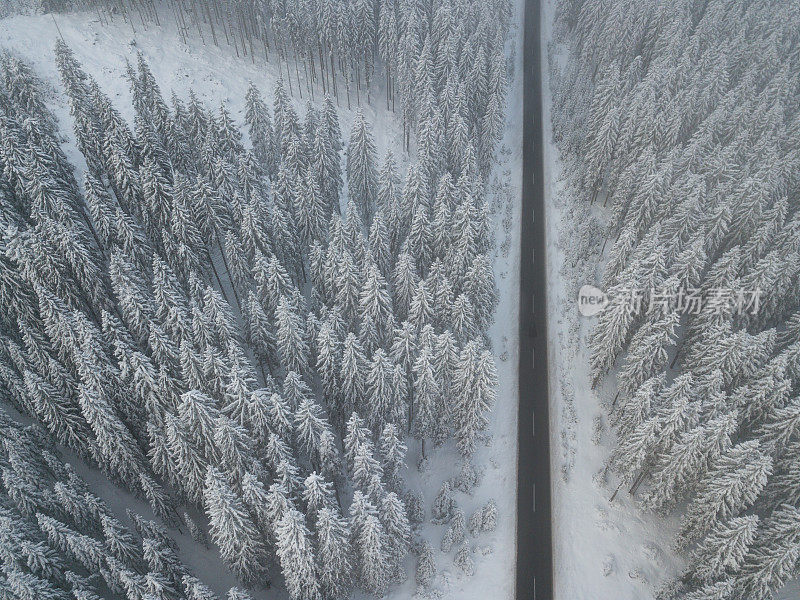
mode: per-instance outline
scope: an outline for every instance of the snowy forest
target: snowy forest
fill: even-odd
[[[491,501],[467,519],[451,498],[452,486],[470,492],[478,476],[470,458],[482,443],[499,382],[488,332],[498,301],[487,185],[505,120],[510,3],[505,0],[273,2],[100,1],[43,3],[45,10],[92,9],[101,23],[120,18],[133,27],[152,26],[167,14],[190,25],[234,46],[243,61],[257,51],[284,67],[274,90],[247,89],[243,128],[224,106],[206,106],[193,94],[166,98],[142,54],[126,68],[135,118],[131,124],[61,39],[53,54],[72,122],[58,122],[37,73],[11,49],[0,55],[0,385],[2,396],[0,467],[0,597],[17,600],[210,600],[218,597],[181,561],[171,531],[187,532],[198,546],[212,546],[240,583],[227,594],[228,600],[248,600],[250,589],[279,588],[295,600],[348,598],[359,590],[379,596],[410,576],[424,588],[436,574],[432,548],[414,533],[428,519],[449,525],[442,546],[468,574],[472,562],[465,535],[493,529],[497,510]],[[405,482],[411,446],[420,459],[449,444],[462,459],[429,508]],[[128,511],[129,526],[120,521],[61,455],[66,451],[148,504],[156,520]],[[403,123],[404,156],[377,156],[374,127],[358,107],[382,101]],[[338,106],[356,108],[351,132],[341,132]],[[69,127],[82,161],[71,161],[61,146]],[[294,99],[316,97],[300,116]],[[370,96],[379,76],[385,99]]]
[[[658,591],[658,599],[725,600],[764,600],[800,574],[800,216],[800,4],[789,1],[682,0],[670,2],[619,0],[558,0],[555,35],[569,50],[565,61],[551,48],[549,64],[553,97],[552,123],[555,141],[566,165],[571,191],[593,216],[581,225],[579,257],[584,275],[608,294],[610,302],[593,323],[589,342],[591,382],[598,390],[609,389],[608,417],[618,442],[605,467],[619,494],[634,495],[642,510],[678,516],[680,525],[674,544],[685,560],[685,571]],[[735,299],[756,290],[761,301],[738,311]],[[631,292],[637,292],[644,309],[631,309]],[[679,299],[699,298],[707,301],[690,306]]]

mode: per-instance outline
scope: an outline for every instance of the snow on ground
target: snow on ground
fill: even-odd
[[[604,483],[602,475],[615,439],[606,422],[607,406],[613,398],[613,391],[592,391],[588,371],[589,358],[587,337],[592,325],[591,317],[580,317],[574,295],[575,278],[582,278],[580,266],[567,259],[569,245],[576,242],[575,226],[590,215],[576,209],[576,199],[570,195],[557,149],[552,140],[550,113],[552,103],[547,74],[547,49],[543,47],[545,155],[545,184],[548,245],[548,290],[551,380],[551,439],[552,449],[555,586],[557,600],[640,600],[652,598],[659,585],[679,571],[681,563],[670,547],[678,519],[659,517],[640,510],[626,489],[620,489],[614,501],[610,502],[618,483],[612,473]],[[543,17],[543,45],[552,40],[555,0],[548,0]],[[597,281],[578,281],[576,285],[593,284]],[[596,214],[602,210],[597,202],[593,210]]]
[[[500,297],[496,320],[489,333],[496,358],[499,378],[498,402],[491,413],[486,445],[478,448],[474,459],[481,477],[472,495],[455,492],[454,497],[467,518],[492,498],[499,508],[496,531],[467,537],[475,564],[474,576],[465,576],[453,562],[455,549],[445,555],[438,549],[447,526],[426,523],[419,534],[435,548],[438,575],[432,589],[419,595],[441,598],[504,600],[513,597],[516,541],[517,337],[519,282],[519,240],[517,235],[521,196],[522,34],[522,0],[517,0],[514,31],[508,46],[508,57],[513,69],[508,97],[506,130],[490,186],[496,241],[495,271]],[[136,32],[119,18],[109,25],[101,25],[95,13],[80,12],[66,15],[22,15],[0,20],[0,48],[9,48],[30,62],[51,89],[48,102],[58,119],[70,161],[81,168],[85,164],[72,139],[72,122],[52,53],[55,41],[60,35],[129,123],[133,117],[129,86],[124,76],[126,59],[135,63],[137,50],[143,53],[166,99],[174,92],[185,101],[192,88],[200,100],[213,108],[224,101],[239,126],[244,123],[244,96],[250,81],[254,82],[271,107],[279,68],[273,57],[238,58],[231,46],[217,47],[195,35],[184,45],[172,21],[166,14],[161,26],[144,29],[136,21]],[[444,480],[459,473],[460,463],[453,444],[428,451],[429,462],[423,471],[416,470],[420,455],[418,445],[410,444],[406,476],[410,489],[424,491],[427,514]],[[371,105],[361,99],[361,107],[373,127],[380,164],[387,149],[391,149],[400,164],[408,159],[402,149],[402,122],[397,114],[387,111],[381,76],[373,84]],[[237,582],[212,550],[198,548],[187,535],[172,531],[182,550],[182,558],[191,569],[220,595]],[[152,518],[149,507],[106,480],[99,472],[73,459],[77,470],[123,520],[126,506]],[[351,109],[347,108],[344,90],[340,82],[339,113],[342,133],[346,141],[357,106],[351,91]],[[407,559],[407,582],[390,590],[388,598],[405,599],[415,595],[414,560]],[[301,118],[308,98],[305,89],[301,100],[293,77],[293,101]],[[253,600],[284,598],[274,590],[255,590]],[[312,104],[319,106],[323,98],[317,89]]]
[[[266,60],[262,54],[244,58],[237,57],[232,46],[214,46],[207,33],[204,40],[192,29],[187,45],[183,43],[170,14],[163,14],[160,26],[150,25],[146,29],[136,20],[135,31],[118,16],[107,25],[101,25],[96,13],[78,12],[58,15],[17,15],[0,21],[0,47],[11,49],[31,63],[38,74],[54,87],[50,105],[59,120],[63,134],[72,131],[72,122],[54,59],[54,45],[59,35],[73,51],[87,73],[95,77],[99,85],[123,116],[132,124],[133,114],[129,84],[125,76],[126,59],[135,66],[138,52],[143,54],[168,104],[173,91],[186,102],[191,88],[206,106],[217,109],[223,101],[237,124],[243,127],[245,94],[251,81],[255,84],[271,109],[274,100],[272,91],[283,69],[285,89],[290,92],[284,64],[278,65],[273,54]],[[386,110],[385,96],[382,91],[383,77],[373,83],[372,104],[367,104],[362,93],[361,108],[373,129],[380,166],[387,149],[391,149],[399,162],[403,160],[402,141],[402,122],[396,114]],[[341,130],[344,138],[348,138],[357,105],[353,90],[350,91],[352,109],[348,109],[344,87],[337,73]],[[305,88],[305,78],[301,69],[302,97],[299,93],[293,67],[291,73],[291,98],[300,117],[304,117],[306,101],[310,99]],[[323,98],[320,89],[315,87],[312,104],[320,108]],[[78,164],[83,163],[74,147],[69,158]]]

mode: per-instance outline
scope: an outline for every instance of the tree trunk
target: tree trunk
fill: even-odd
[[[630,489],[629,493],[632,497],[647,474],[647,470],[643,470],[637,478]]]
[[[301,84],[299,76],[299,69],[297,64],[297,60],[296,51],[295,53],[294,60],[297,82],[298,89],[300,98],[302,99],[303,98],[302,93]],[[288,56],[287,58],[287,63],[288,61]]]
[[[622,480],[617,487],[609,500],[609,503],[613,503],[614,500],[623,484]]]
[[[685,344],[686,340],[686,335],[681,340],[676,351],[675,355],[670,363],[669,368],[673,369],[676,363]]]
[[[333,53],[331,49],[330,54],[331,78],[334,94],[337,100],[337,107],[338,105],[338,94],[336,86],[335,73],[335,66]]]
[[[289,68],[288,57],[284,45],[284,53],[283,51],[287,72],[287,79],[290,90],[290,96],[293,96],[293,90],[291,81],[291,77]]]
[[[318,42],[318,53],[320,65],[320,74],[323,94],[327,94],[328,92],[327,88],[328,84],[326,81],[326,64],[324,60],[322,48],[322,44]]]
[[[236,290],[236,285],[231,272],[225,255],[225,251],[220,237],[217,236],[218,245],[225,269],[227,273],[228,278],[231,285],[231,290],[234,296],[237,306],[241,315],[243,312],[242,305]]]
[[[208,19],[212,34],[214,45],[218,47],[218,42],[215,31],[213,23],[213,18],[210,11],[209,4],[204,2],[201,4],[205,5],[206,10]]]

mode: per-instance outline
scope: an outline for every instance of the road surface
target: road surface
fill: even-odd
[[[546,282],[543,161],[542,87],[541,50],[541,0],[526,0],[524,23],[523,100],[523,169],[521,231],[518,454],[517,543],[516,600],[553,600],[553,569],[550,468],[549,402],[547,338]]]

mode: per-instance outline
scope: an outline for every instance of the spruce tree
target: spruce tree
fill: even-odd
[[[375,150],[375,145],[371,131],[362,112],[358,108],[354,121],[347,150],[347,177],[349,198],[355,202],[363,222],[370,225],[377,198],[377,178]]]
[[[204,495],[204,501],[209,521],[212,541],[217,545],[224,561],[243,581],[254,582],[265,574],[265,549],[255,525],[248,514],[242,501],[236,494],[221,472],[211,466],[206,476]]]

